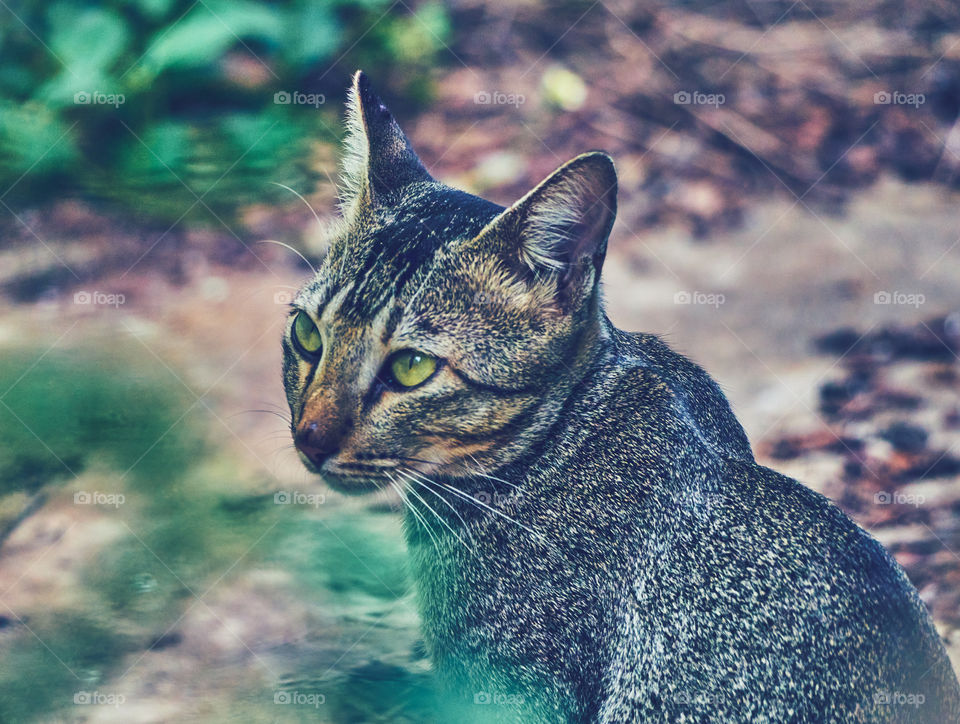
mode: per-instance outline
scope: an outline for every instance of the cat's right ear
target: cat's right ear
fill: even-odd
[[[531,191],[489,223],[471,244],[496,255],[518,276],[552,281],[561,300],[568,308],[589,293],[598,280],[605,255],[607,240],[613,225],[616,213],[617,177],[611,157],[601,152],[589,152],[581,155],[561,166]]]
[[[367,76],[361,71],[356,71],[347,99],[345,151],[340,180],[340,202],[344,217],[349,220],[364,208],[383,203],[395,192],[412,183],[433,180],[420,161],[393,116],[380,99],[372,90]]]

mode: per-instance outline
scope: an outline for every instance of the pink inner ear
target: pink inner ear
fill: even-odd
[[[535,272],[538,266],[546,269],[561,270],[585,258],[591,258],[597,263],[601,263],[615,215],[616,203],[616,178],[611,161],[605,155],[597,153],[582,156],[560,168],[517,205],[516,212],[523,215],[521,225],[521,251]]]
[[[575,224],[571,232],[572,241],[575,245],[570,254],[571,259],[586,256],[593,256],[596,250],[597,240],[602,238],[601,244],[605,244],[609,232],[610,216],[616,212],[610,207],[611,201],[601,196],[596,196],[588,200],[579,222]]]

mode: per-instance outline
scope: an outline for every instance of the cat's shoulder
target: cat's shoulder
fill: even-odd
[[[609,364],[614,372],[610,379],[616,387],[614,394],[625,404],[642,397],[647,405],[656,398],[669,407],[669,412],[692,434],[700,437],[709,448],[722,457],[749,462],[754,460],[747,437],[720,386],[696,363],[674,350],[656,335],[643,333],[630,333],[611,327],[609,333],[612,350]],[[653,424],[652,420],[638,420],[639,424]]]

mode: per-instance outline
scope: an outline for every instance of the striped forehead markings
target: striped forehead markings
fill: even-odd
[[[322,315],[319,317],[328,323],[338,315],[341,306],[355,285],[352,281],[343,286],[331,299],[322,305]]]
[[[407,198],[400,199],[389,215],[381,216],[364,229],[356,229],[340,237],[337,247],[338,269],[330,268],[331,276],[354,281],[350,292],[339,304],[339,313],[357,325],[368,322],[386,306],[394,304],[410,280],[422,269],[430,265],[439,250],[451,247],[463,238],[470,238],[480,231],[503,208],[451,188],[414,188]],[[387,326],[395,326],[399,322],[396,311],[387,318]]]
[[[399,296],[404,287],[419,270],[429,265],[443,245],[443,240],[435,235],[433,239],[422,233],[416,234],[406,234],[398,230],[398,236],[405,237],[392,244],[377,244],[375,238],[362,262],[353,274],[357,282],[349,299],[345,301],[344,312],[351,312],[358,317],[370,319]]]

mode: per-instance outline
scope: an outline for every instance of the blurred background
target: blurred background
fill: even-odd
[[[624,328],[658,333],[708,369],[728,393],[760,460],[827,494],[892,550],[929,605],[956,664],[960,664],[960,329],[960,8],[937,0],[600,1],[206,0],[0,1],[0,722],[248,721],[413,722],[455,720],[433,691],[411,597],[397,505],[387,497],[344,500],[301,469],[289,444],[279,369],[281,328],[292,293],[310,274],[307,264],[275,240],[320,260],[334,208],[344,94],[353,70],[364,68],[436,178],[507,205],[565,160],[590,148],[610,151],[620,171],[619,214],[605,268],[609,315]]]

